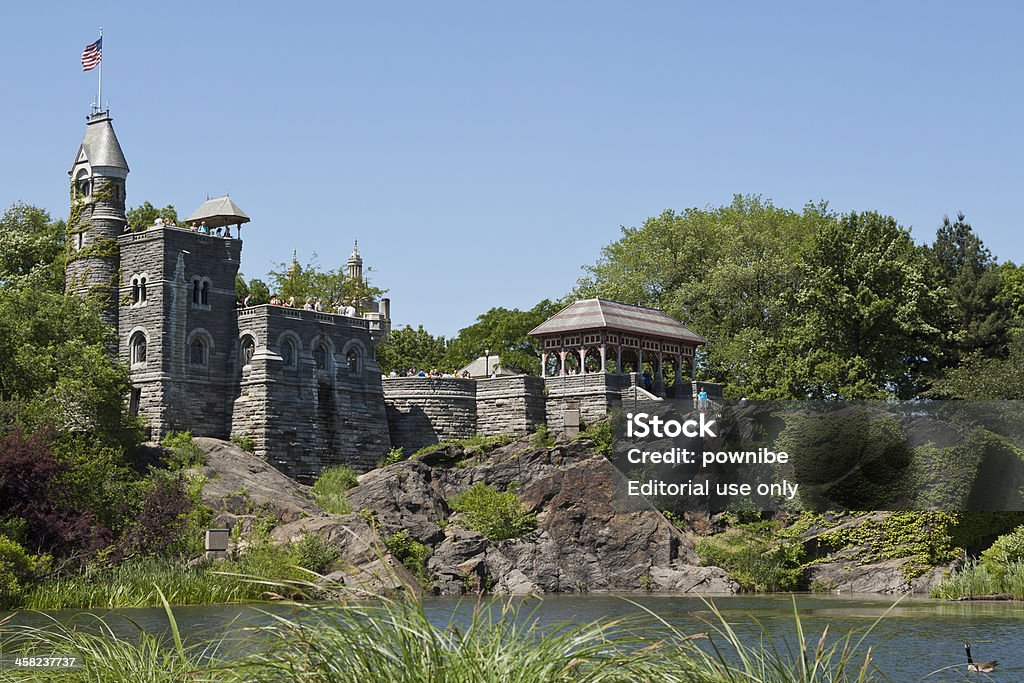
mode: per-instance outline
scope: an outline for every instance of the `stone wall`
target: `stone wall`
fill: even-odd
[[[365,319],[272,306],[259,306],[238,311],[238,335],[233,362],[241,375],[233,407],[232,434],[253,438],[257,453],[283,472],[303,481],[310,481],[325,467],[344,464],[360,472],[370,470],[388,453],[390,442],[380,372],[375,357],[375,340]],[[251,359],[245,364],[244,343],[254,345]],[[323,356],[316,352],[322,346]]]
[[[593,373],[589,374],[549,377],[544,380],[547,391],[546,406],[546,419],[549,430],[559,431],[564,427],[563,412],[573,406],[581,411],[581,418],[584,426],[592,424],[607,415],[609,411],[621,405],[623,393],[628,388],[637,384],[637,374],[617,374]]]
[[[492,435],[503,433],[519,435],[533,432],[537,426],[545,422],[544,380],[539,377],[520,375],[508,377],[483,378],[476,381],[476,432],[483,435]]]
[[[407,456],[419,449],[442,441],[467,438],[475,435],[477,418],[476,381],[471,379],[415,377],[402,378],[384,378],[383,383],[384,397],[387,407],[387,420],[393,446],[403,448]]]

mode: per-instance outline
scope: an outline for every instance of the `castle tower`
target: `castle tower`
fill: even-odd
[[[357,282],[362,282],[362,272],[363,262],[358,250],[358,245],[357,240],[355,240],[353,250],[347,262],[348,278]]]
[[[156,440],[171,431],[191,430],[193,435],[226,438],[230,435],[231,407],[239,373],[236,358],[239,346],[235,291],[235,282],[243,243],[224,228],[231,224],[237,226],[249,220],[240,209],[227,208],[223,198],[208,201],[188,218],[215,230],[203,233],[170,225],[137,226],[118,237],[122,286],[119,299],[120,357],[130,367],[132,387],[131,411],[142,415]]]
[[[116,328],[118,324],[119,252],[117,239],[123,232],[126,224],[125,205],[125,183],[129,168],[114,132],[108,112],[100,111],[88,117],[85,134],[69,173],[71,180],[71,202],[67,230],[66,290],[70,294],[92,298],[99,302],[103,321]]]

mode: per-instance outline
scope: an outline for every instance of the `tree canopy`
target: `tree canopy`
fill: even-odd
[[[910,397],[921,395],[944,369],[957,366],[962,356],[978,353],[987,358],[1005,358],[1010,332],[1024,310],[1024,276],[1015,266],[998,266],[961,213],[955,221],[944,219],[931,246],[918,245],[894,218],[870,211],[837,214],[823,202],[808,204],[799,212],[776,207],[760,197],[737,195],[729,206],[663,212],[637,227],[624,227],[620,239],[604,248],[597,263],[587,268],[573,295],[580,297],[600,296],[628,303],[663,309],[709,340],[698,358],[698,376],[726,384],[729,395],[763,399]]]
[[[386,291],[372,286],[364,279],[349,278],[344,265],[331,269],[324,269],[318,264],[318,255],[314,254],[305,265],[301,265],[295,257],[289,264],[280,263],[269,274],[271,292],[286,301],[293,297],[296,303],[301,306],[308,300],[320,300],[326,307],[332,307],[341,302],[348,302],[361,310],[363,302],[380,297]]]

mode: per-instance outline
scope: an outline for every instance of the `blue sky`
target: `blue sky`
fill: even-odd
[[[835,210],[876,210],[892,214],[921,241],[930,240],[943,215],[962,210],[1000,260],[1024,261],[1019,204],[1022,159],[1021,8],[1011,3],[630,3],[568,2],[96,3],[4,3],[0,23],[7,28],[0,55],[5,66],[0,206],[19,200],[42,206],[58,218],[67,214],[67,175],[96,87],[95,72],[81,73],[79,54],[104,26],[104,93],[129,164],[128,203],[174,204],[184,216],[208,197],[228,192],[254,220],[245,230],[244,273],[258,277],[297,250],[301,260],[316,252],[322,265],[343,264],[356,236],[375,285],[389,289],[396,324],[422,324],[433,332],[451,336],[491,306],[528,308],[542,298],[563,296],[623,225],[635,225],[665,209],[727,204],[734,193],[757,193],[796,210],[809,200],[827,199]]]

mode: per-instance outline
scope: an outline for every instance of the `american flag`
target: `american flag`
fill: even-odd
[[[96,41],[86,46],[83,51],[81,59],[82,61],[83,71],[88,71],[96,67],[102,61],[102,37]]]

